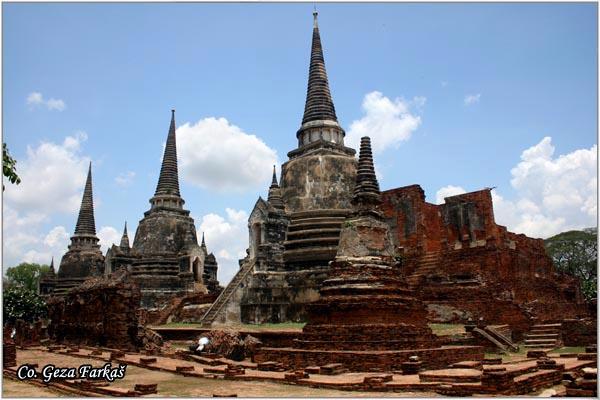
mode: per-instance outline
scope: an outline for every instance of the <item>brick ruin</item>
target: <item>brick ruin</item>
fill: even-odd
[[[71,245],[61,261],[59,272],[55,274],[53,269],[40,281],[40,293],[45,296],[63,296],[89,278],[104,276],[108,277],[121,271],[126,271],[127,279],[139,287],[141,292],[140,305],[146,309],[160,309],[169,304],[172,299],[196,293],[218,294],[221,288],[217,279],[218,265],[214,254],[208,252],[203,235],[201,246],[198,243],[194,221],[189,215],[190,211],[183,209],[184,201],[180,194],[177,161],[175,120],[173,109],[159,178],[155,194],[150,200],[151,206],[138,225],[132,247],[130,246],[126,223],[120,244],[111,246],[108,250],[106,256],[102,255],[96,234],[92,190],[91,165],[89,170],[80,211]]]
[[[256,323],[294,321],[306,321],[308,304],[319,299],[319,292],[337,252],[344,221],[351,212],[351,201],[357,169],[355,151],[343,145],[345,133],[338,122],[329,88],[317,19],[315,13],[306,102],[301,127],[297,132],[298,148],[288,152],[289,160],[282,165],[279,183],[274,172],[267,200],[259,197],[248,219],[249,245],[247,258],[240,260],[239,271],[203,318],[203,324],[235,322]],[[400,272],[428,308],[428,320],[440,322],[465,322],[470,318],[483,318],[489,323],[510,324],[518,337],[534,323],[560,320],[566,316],[582,317],[588,314],[577,282],[574,278],[557,273],[545,251],[543,241],[511,232],[495,222],[490,189],[449,197],[440,205],[428,203],[420,186],[412,185],[382,192],[381,210],[392,235],[395,255],[403,260]]]
[[[50,320],[47,330],[48,336],[53,342],[79,345],[98,346],[124,350],[136,351],[159,347],[162,343],[160,336],[153,334],[140,324],[140,317],[139,310],[141,294],[139,287],[135,283],[127,282],[126,273],[122,273],[112,279],[100,278],[89,279],[82,284],[72,289],[63,296],[53,296],[48,301],[48,316]]]
[[[483,318],[487,321],[510,324],[517,333],[527,330],[533,322],[562,320],[565,316],[582,317],[588,315],[576,278],[557,272],[545,250],[543,241],[507,231],[506,227],[496,224],[494,218],[491,188],[446,198],[443,204],[437,205],[426,202],[423,191],[418,184],[382,192],[382,209],[393,234],[394,242],[405,263],[405,270],[410,286],[418,292],[420,297],[428,306],[430,320],[440,322],[465,322],[469,318]]]

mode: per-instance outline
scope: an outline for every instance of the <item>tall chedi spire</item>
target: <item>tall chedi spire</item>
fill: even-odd
[[[321,42],[317,18],[318,14],[315,10],[313,13],[314,21],[308,84],[306,101],[302,124],[312,121],[325,120],[337,121],[334,104],[331,97]]]
[[[92,181],[92,173],[91,162],[90,162],[85,186],[74,234],[71,238],[71,244],[69,248],[73,246],[78,247],[100,248],[98,244],[99,240],[96,234],[93,200]]]
[[[91,163],[90,161],[87,177],[80,209],[75,229],[75,235],[96,235],[93,201],[92,184],[92,176]]]
[[[156,190],[155,196],[162,195],[171,195],[180,196],[179,188],[177,158],[176,141],[175,110],[171,110],[172,112],[171,120],[164,153],[159,179]]]
[[[176,139],[175,110],[171,110],[172,114],[161,167],[160,174],[154,197],[149,200],[153,209],[157,207],[161,208],[182,209],[184,202],[180,195],[178,173]]]
[[[74,233],[71,237],[71,242],[66,253],[62,257],[58,273],[58,278],[78,279],[82,279],[86,277],[99,275],[103,272],[104,266],[104,257],[100,250],[99,239],[96,235],[93,201],[92,182],[92,170],[90,162],[85,186],[80,209]],[[74,281],[67,285],[72,285]]]
[[[313,13],[314,20],[307,92],[304,112],[301,127],[297,132],[298,146],[302,147],[315,142],[322,142],[331,143],[343,146],[343,140],[345,133],[338,122],[331,94],[326,70],[317,17],[316,9]]]

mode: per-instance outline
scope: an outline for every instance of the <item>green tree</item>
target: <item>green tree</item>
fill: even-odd
[[[4,323],[10,322],[14,323],[18,318],[29,322],[32,322],[47,315],[47,306],[43,299],[36,293],[21,286],[13,286],[3,290],[3,311]]]
[[[9,284],[23,287],[33,292],[37,292],[39,282],[42,276],[51,271],[49,265],[41,265],[33,263],[22,263],[14,267],[8,268],[6,275]]]
[[[597,228],[588,228],[580,231],[569,231],[558,234],[545,240],[545,245],[548,253],[559,271],[567,273],[578,278],[580,282],[583,294],[588,301],[597,298]]]
[[[20,177],[16,174],[16,165],[17,161],[10,156],[6,143],[3,143],[3,174],[11,183],[15,184],[19,184],[21,181]],[[4,191],[4,184],[3,189]]]

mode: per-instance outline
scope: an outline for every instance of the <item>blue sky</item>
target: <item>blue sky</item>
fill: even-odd
[[[272,162],[285,163],[288,151],[294,149],[304,106],[312,26],[311,4],[83,4],[3,3],[3,137],[28,182],[4,192],[4,268],[24,260],[42,262],[53,254],[59,261],[74,227],[87,161],[93,160],[96,224],[104,243],[119,237],[124,220],[128,221],[131,238],[155,188],[172,107],[176,109],[177,127],[190,123],[178,136],[182,194],[199,230],[207,230],[207,244],[222,265],[221,280],[228,281],[247,243],[245,221],[258,195],[266,196]],[[417,183],[423,187],[431,203],[440,196],[495,186],[496,220],[514,230],[542,238],[562,230],[596,225],[597,68],[597,5],[593,3],[565,4],[389,4],[375,4],[318,4],[319,22],[329,80],[338,118],[350,137],[366,133],[381,147],[374,156],[382,190]]]

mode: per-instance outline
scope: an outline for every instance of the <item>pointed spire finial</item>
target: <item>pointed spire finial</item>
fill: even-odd
[[[306,101],[302,124],[312,121],[325,120],[338,122],[330,92],[319,31],[317,19],[318,14],[316,10],[313,13],[314,21],[308,84]]]
[[[273,165],[273,169],[272,180],[270,188],[277,187],[279,186],[278,183],[276,172],[276,167],[277,166]]]
[[[127,249],[127,251],[130,247],[128,235],[127,230],[127,222],[125,221],[124,229],[123,233],[119,247],[123,248],[121,249]]]
[[[316,5],[315,3],[313,13],[314,23],[313,27],[317,29],[318,29],[318,13],[316,9]]]
[[[75,229],[75,235],[96,235],[93,203],[92,182],[92,173],[91,162],[90,160],[87,177],[79,213]]]
[[[205,240],[205,235],[203,231],[202,236],[201,245],[202,247],[206,247]]]
[[[167,139],[162,164],[159,179],[156,190],[155,195],[171,195],[180,196],[178,177],[177,155],[176,142],[175,110],[171,109],[172,113],[169,131]]]
[[[50,266],[51,270],[54,270],[54,256],[52,256]]]

